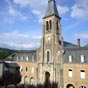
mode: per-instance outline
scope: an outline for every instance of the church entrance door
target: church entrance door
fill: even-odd
[[[50,81],[50,73],[49,72],[45,72],[45,83],[49,83]]]

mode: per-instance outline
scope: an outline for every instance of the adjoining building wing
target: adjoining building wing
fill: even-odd
[[[79,47],[81,48],[76,47],[74,48],[65,48],[64,59],[64,63],[70,63],[68,62],[77,63],[88,63],[88,47]]]

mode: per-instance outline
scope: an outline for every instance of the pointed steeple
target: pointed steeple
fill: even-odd
[[[55,0],[49,0],[48,3],[48,5],[45,16],[44,17],[44,18],[54,15],[60,18],[58,12],[56,5]]]

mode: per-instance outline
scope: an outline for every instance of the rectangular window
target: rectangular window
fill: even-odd
[[[80,55],[81,59],[81,62],[84,62],[84,55]]]
[[[81,69],[80,74],[81,79],[85,79],[85,72],[86,71],[82,70]]]
[[[73,56],[69,55],[69,62],[72,62],[72,57]]]
[[[34,73],[34,67],[32,67],[32,73]]]
[[[23,71],[23,66],[20,66],[20,72]]]
[[[72,70],[70,68],[68,71],[68,76],[71,77],[72,77]]]

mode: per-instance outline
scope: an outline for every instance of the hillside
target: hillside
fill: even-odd
[[[0,60],[2,60],[6,58],[8,56],[16,52],[15,50],[5,49],[7,48],[0,48]]]

